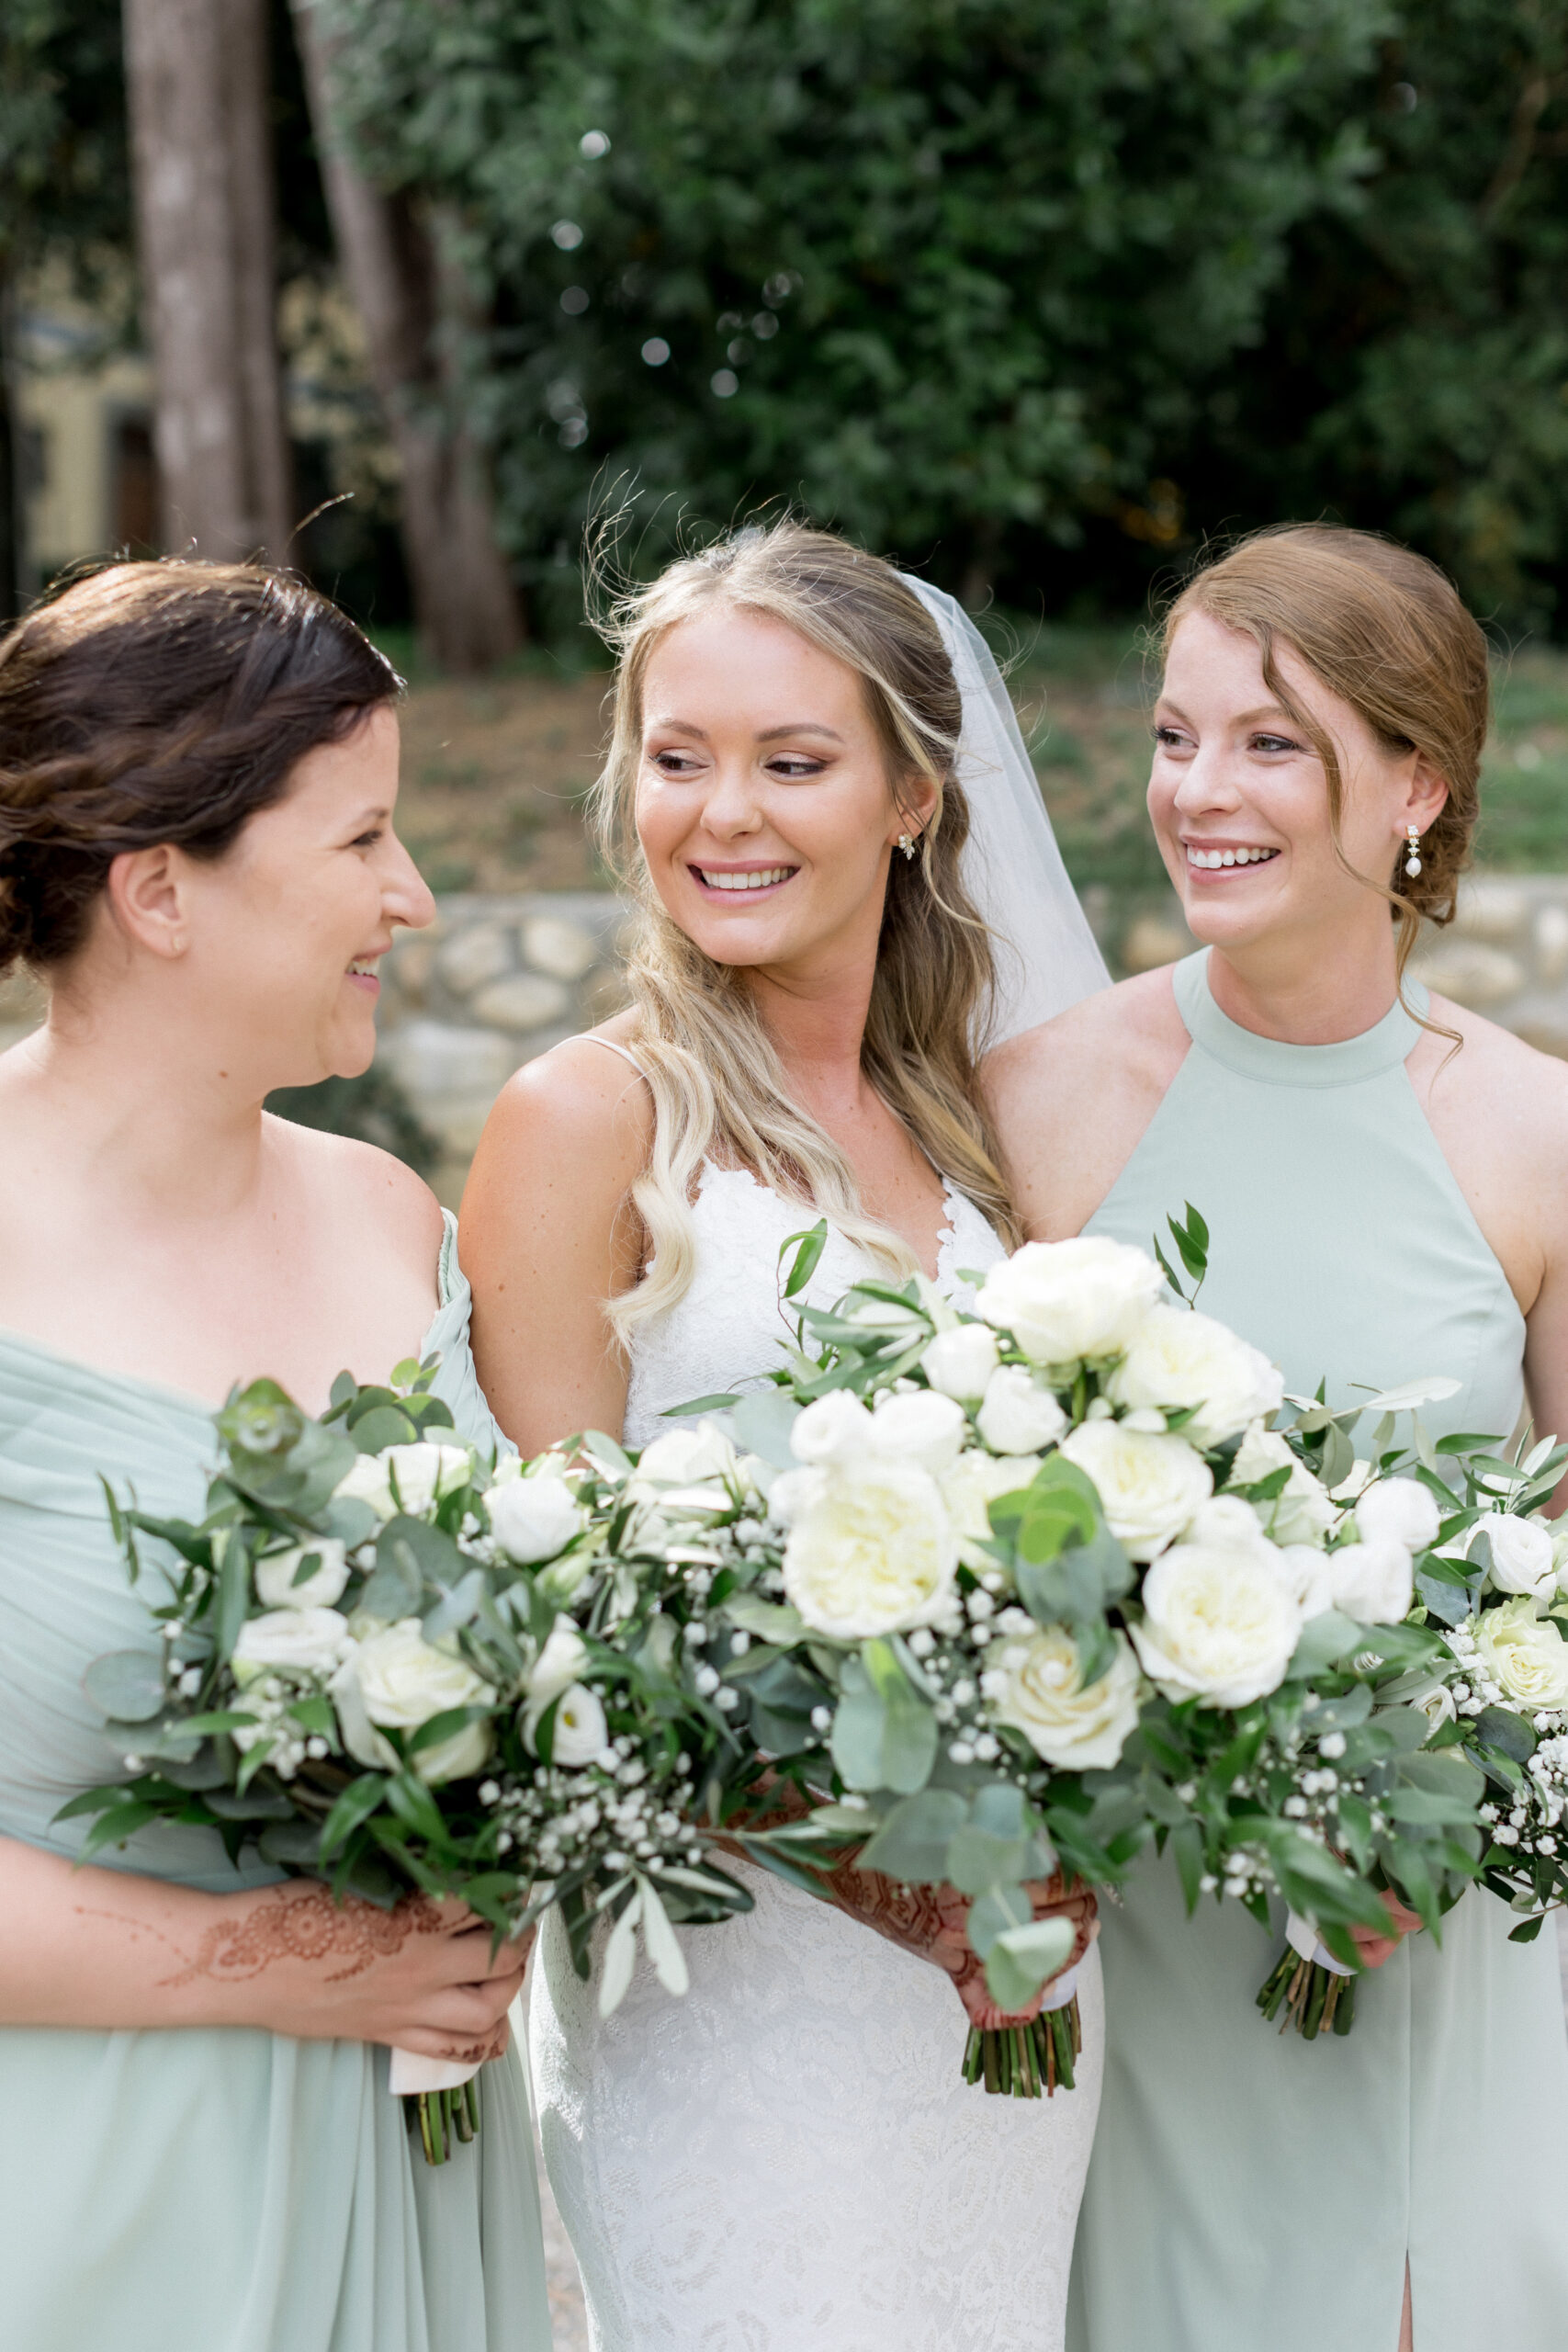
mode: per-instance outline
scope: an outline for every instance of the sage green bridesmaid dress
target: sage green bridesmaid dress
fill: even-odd
[[[15,2352],[544,2352],[550,2341],[526,2093],[518,2052],[485,2070],[482,2133],[439,2170],[412,2156],[400,2103],[388,2093],[388,2051],[355,2041],[302,2041],[243,2029],[101,2031],[0,2028],[0,2339]],[[175,1391],[69,1361],[29,1339],[0,1333],[0,1833],[70,1857],[85,1826],[51,1818],[68,1796],[122,1770],[81,1686],[84,1668],[100,1653],[147,1645],[147,1621],[108,1532],[99,1473],[153,1512],[197,1517],[216,1449],[209,1409]],[[449,1216],[441,1261],[440,1309],[423,1345],[443,1354],[437,1385],[465,1436],[488,1446],[495,1437],[468,1350],[469,1301]],[[253,1860],[236,1874],[214,1834],[154,1827],[101,1862],[219,1894],[270,1883],[280,1873]]]
[[[1530,1946],[1510,1945],[1507,1909],[1484,1891],[1466,1894],[1436,1939],[1416,1935],[1360,1987],[1352,2033],[1310,2043],[1266,2026],[1252,2004],[1282,1947],[1237,1906],[1204,1900],[1190,1922],[1169,1861],[1148,1856],[1120,1905],[1101,1904],[1107,2052],[1102,2105],[1076,2251],[1068,2352],[1395,2352],[1408,2255],[1416,2352],[1561,2352],[1568,2343],[1568,2055],[1553,1925]],[[1176,997],[1192,1046],[1141,1144],[1087,1229],[1145,1247],[1191,1201],[1212,1227],[1212,1267],[1201,1305],[1269,1352],[1299,1395],[1326,1377],[1330,1402],[1436,1373],[1460,1379],[1460,1394],[1425,1416],[1432,1430],[1511,1431],[1522,1404],[1523,1318],[1415,1096],[1404,1064],[1421,1033],[1398,1005],[1365,1035],[1323,1047],[1296,1047],[1240,1029],[1213,1002],[1202,952],[1175,968]]]

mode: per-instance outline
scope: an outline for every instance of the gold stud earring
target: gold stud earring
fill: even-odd
[[[1417,827],[1414,823],[1407,825],[1407,847],[1404,867],[1405,876],[1413,878],[1418,876],[1423,872],[1423,864],[1420,853],[1421,835]]]
[[[916,854],[915,840],[906,831],[898,837],[897,845],[907,860],[912,860]]]

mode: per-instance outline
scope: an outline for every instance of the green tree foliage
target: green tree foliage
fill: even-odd
[[[1250,521],[1325,509],[1420,544],[1456,572],[1473,602],[1517,626],[1568,616],[1568,9],[1558,0],[1411,0],[1369,84],[1346,93],[1380,159],[1359,205],[1303,219],[1266,314],[1268,333],[1258,353],[1215,397],[1189,458],[1196,503]]]
[[[1178,528],[1169,492],[1148,489],[1190,438],[1207,396],[1256,339],[1298,223],[1353,209],[1376,157],[1343,93],[1373,74],[1387,13],[1360,0],[331,0],[354,50],[355,135],[381,179],[423,187],[466,222],[468,261],[491,325],[475,342],[475,387],[495,454],[504,526],[525,577],[541,585],[571,546],[595,482],[637,477],[656,552],[683,507],[710,521],[780,495],[970,588],[1109,517],[1130,545],[1168,545]]]

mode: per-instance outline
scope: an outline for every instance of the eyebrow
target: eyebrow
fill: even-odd
[[[1278,703],[1271,703],[1242,715],[1235,723],[1243,727],[1250,727],[1269,718],[1282,718],[1292,727],[1299,729],[1283,706]],[[1189,725],[1192,724],[1182,708],[1162,694],[1156,707],[1162,707]]]
[[[759,733],[754,740],[761,744],[794,736],[807,734],[820,736],[840,744],[844,739],[838,731],[819,722],[801,721],[779,726]],[[694,723],[675,718],[660,718],[650,722],[651,730],[665,729],[706,741],[710,740],[705,730]]]

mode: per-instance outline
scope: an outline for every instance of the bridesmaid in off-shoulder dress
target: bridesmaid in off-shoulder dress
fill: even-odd
[[[251,568],[148,563],[108,570],[32,615],[0,647],[0,969],[22,953],[51,988],[47,1027],[0,1058],[0,2333],[21,2352],[545,2352],[549,2337],[526,2094],[504,2021],[524,1961],[453,1907],[409,1901],[389,1915],[243,1858],[231,1867],[215,1833],[149,1828],[92,1867],[72,1869],[83,1825],[54,1820],[68,1797],[124,1770],[82,1687],[86,1665],[107,1650],[150,1647],[145,1592],[132,1592],[107,1523],[101,1478],[156,1513],[198,1517],[217,1448],[211,1417],[234,1378],[270,1373],[315,1410],[343,1363],[371,1378],[418,1347],[442,1355],[437,1385],[465,1436],[494,1443],[468,1349],[468,1299],[452,1227],[418,1179],[379,1152],[263,1115],[267,1091],[365,1068],[374,1047],[375,967],[397,924],[428,921],[431,900],[390,828],[397,777],[396,677],[341,614],[305,588]],[[390,2041],[444,2058],[489,2049],[481,2134],[440,2171],[424,2166],[386,2084]]]

